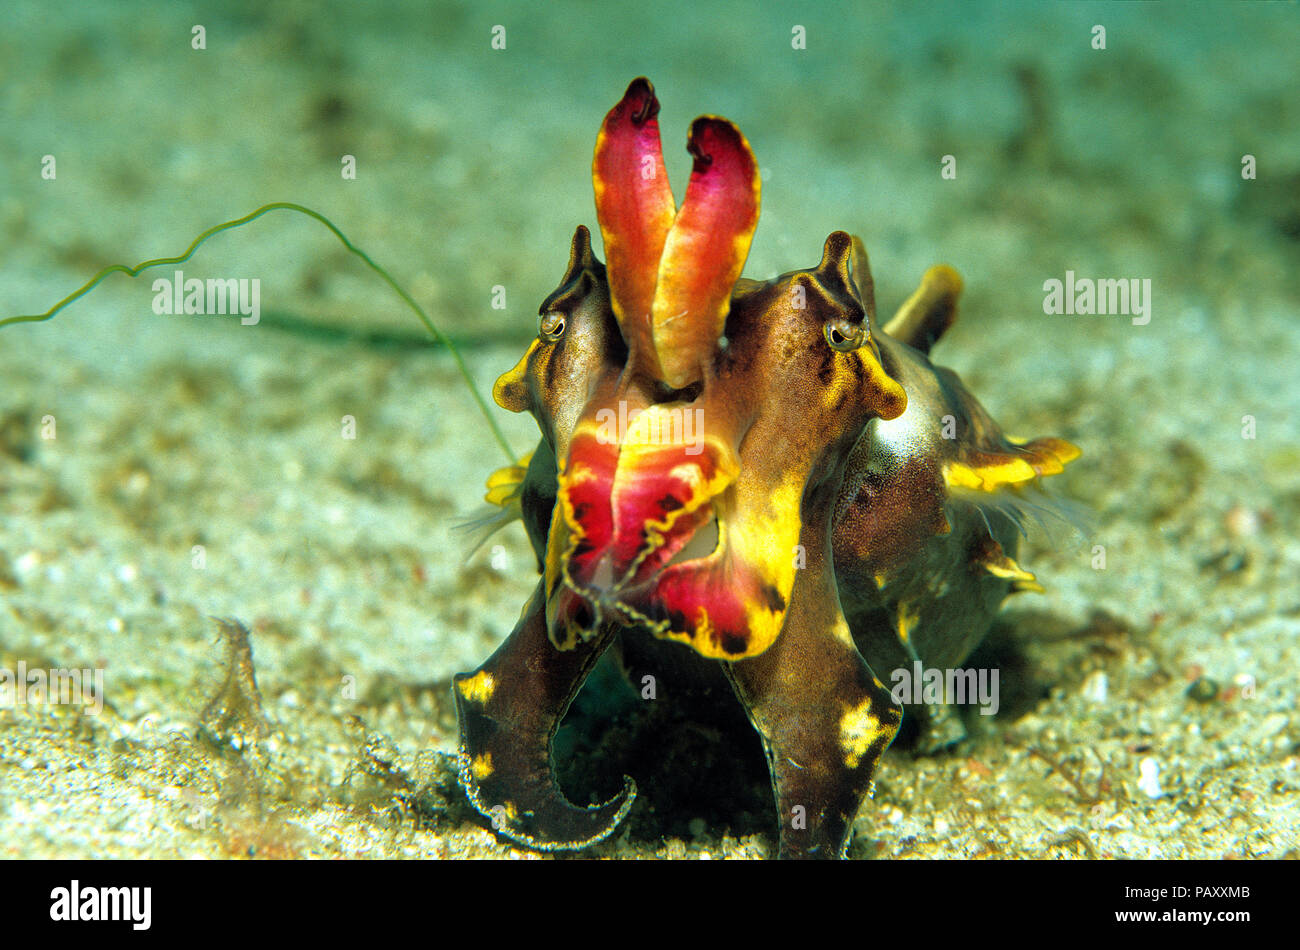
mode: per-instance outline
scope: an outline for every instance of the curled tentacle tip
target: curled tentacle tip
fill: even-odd
[[[628,116],[634,125],[641,125],[659,114],[660,104],[655,94],[653,85],[645,76],[635,78],[628,86],[619,107],[626,107]]]
[[[735,169],[739,177],[750,178],[754,169],[754,159],[748,142],[735,124],[724,118],[709,115],[696,118],[691,125],[688,135],[687,148],[694,160],[693,174],[703,174],[709,171],[715,162],[723,163],[720,168]],[[757,181],[753,184],[757,190]]]

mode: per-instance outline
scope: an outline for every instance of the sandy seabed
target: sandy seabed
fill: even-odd
[[[1300,790],[1299,652],[1300,134],[1293,55],[1300,41],[1293,5],[988,5],[905,13],[867,5],[806,19],[807,49],[791,49],[792,23],[746,4],[620,14],[509,11],[506,50],[490,49],[492,21],[458,4],[341,5],[327,18],[308,5],[230,4],[205,24],[207,50],[191,48],[198,8],[93,4],[60,21],[21,1],[0,12],[0,316],[44,310],[105,265],[179,253],[201,229],[279,199],[321,209],[406,286],[461,346],[480,391],[515,361],[535,329],[535,308],[561,275],[573,226],[593,223],[589,155],[601,117],[638,73],[656,82],[670,176],[686,180],[685,128],[697,113],[720,112],[743,128],[763,167],[765,210],[745,274],[759,278],[815,263],[827,232],[844,227],[867,241],[883,313],[902,302],[928,264],[947,260],[967,279],[961,319],[936,350],[1012,433],[1067,437],[1085,453],[1052,487],[1091,510],[1086,537],[1032,536],[1021,558],[1047,589],[1009,602],[980,657],[999,668],[1004,697],[996,717],[969,716],[970,739],[943,755],[886,754],[850,857],[1297,857]],[[472,556],[453,524],[480,508],[483,478],[505,461],[453,365],[388,289],[315,223],[278,212],[209,242],[185,273],[260,279],[262,320],[154,314],[149,280],[114,276],[51,321],[0,328],[0,669],[103,668],[106,700],[99,714],[43,702],[0,710],[0,855],[19,857],[537,856],[498,841],[459,795],[448,760],[457,739],[448,678],[477,666],[510,631],[535,580],[533,557],[517,523]],[[763,857],[774,849],[766,819],[638,815],[591,854],[602,857]],[[1151,279],[1151,320],[1043,313],[1043,283],[1067,275]],[[218,622],[235,618],[249,627],[261,709],[244,709]],[[537,436],[531,421],[497,413],[513,448],[525,452]],[[340,177],[341,156],[357,157],[357,180]],[[1089,45],[1095,23],[1107,25],[1107,49]],[[955,155],[957,178],[941,178],[941,156]]]

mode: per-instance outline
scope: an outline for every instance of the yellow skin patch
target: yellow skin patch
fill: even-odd
[[[1024,569],[1013,559],[1008,556],[1003,555],[999,560],[986,562],[984,566],[989,573],[995,576],[1013,581],[1013,589],[1018,592],[1023,591],[1044,592],[1044,588],[1038,583],[1035,574]]]
[[[727,536],[727,547],[741,554],[763,580],[772,585],[788,605],[796,576],[795,555],[802,527],[800,508],[803,490],[802,482],[793,476],[767,493],[765,505],[745,512],[745,516],[731,519]],[[712,642],[682,638],[704,655],[722,659],[734,660],[762,653],[774,642],[784,626],[785,612],[772,610],[762,603],[746,604],[746,615],[749,632],[749,649],[742,655],[730,655],[714,650]],[[719,515],[720,535],[723,528],[723,518]]]
[[[492,696],[497,686],[492,675],[484,670],[466,679],[461,681],[457,685],[463,697],[469,701],[485,704]]]
[[[471,762],[471,770],[474,777],[479,781],[484,781],[492,775],[494,768],[490,752],[479,756],[475,756]]]
[[[832,638],[845,645],[856,649],[855,642],[852,637],[851,632],[846,620],[842,615],[838,615],[831,631]]]
[[[843,354],[843,359],[836,360],[832,379],[822,394],[822,404],[829,411],[833,410],[862,384],[857,374],[850,369],[847,360],[856,360],[860,363],[867,386],[874,388],[877,394],[876,412],[884,420],[894,420],[906,410],[907,396],[902,386],[888,374],[876,359],[868,344],[853,351]]]
[[[554,507],[548,534],[549,541],[546,550],[545,565],[545,589],[549,591],[558,590],[562,578],[566,587],[571,592],[565,560],[567,553],[576,542],[572,540],[568,545],[557,543],[555,539],[561,537],[566,525],[565,511],[570,508],[568,523],[573,523],[572,510],[562,495]],[[595,631],[584,629],[566,619],[562,622],[554,622],[548,615],[548,637],[555,648],[560,651],[568,651],[574,649],[580,641],[591,638]]]
[[[851,769],[857,768],[863,758],[877,739],[885,732],[880,721],[872,712],[872,703],[868,698],[858,705],[847,710],[841,718],[840,727],[840,742],[845,754],[845,765]]]
[[[821,394],[822,405],[828,410],[832,410],[843,402],[856,383],[856,378],[842,358],[834,361],[833,377]],[[857,357],[856,351],[845,355],[851,359]]]
[[[521,412],[527,407],[523,395],[527,389],[527,372],[532,356],[542,345],[540,339],[534,339],[523,356],[512,368],[497,379],[493,388],[493,397],[498,406],[512,412]]]
[[[560,477],[562,486],[572,487],[591,481],[598,476],[587,466],[579,463],[571,463],[570,468]]]
[[[909,644],[911,632],[919,620],[919,611],[905,603],[900,603],[898,607],[897,628],[899,639],[905,644]]]
[[[793,585],[796,571],[795,556],[802,524],[799,512],[804,487],[800,478],[791,476],[767,492],[765,502],[756,508],[752,507],[739,516],[730,519],[729,544],[737,551],[742,551],[762,576],[787,596]]]

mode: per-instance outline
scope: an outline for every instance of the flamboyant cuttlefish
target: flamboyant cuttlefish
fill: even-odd
[[[489,499],[522,515],[543,575],[512,634],[479,669],[455,678],[462,785],[500,834],[536,849],[579,849],[607,837],[633,805],[635,782],[605,804],[583,808],[568,802],[555,781],[550,747],[557,727],[596,660],[611,646],[637,657],[637,669],[703,667],[695,673],[738,697],[765,748],[777,802],[781,857],[843,857],[875,766],[897,732],[903,711],[872,670],[959,665],[982,638],[1005,595],[1037,584],[1015,561],[1018,525],[1005,515],[1023,488],[1078,456],[1076,447],[1057,438],[1011,441],[950,371],[932,365],[927,352],[952,322],[961,281],[950,267],[933,267],[890,323],[878,328],[867,256],[859,239],[837,230],[826,239],[820,264],[763,282],[739,278],[759,215],[759,174],[748,143],[732,123],[712,115],[695,119],[686,144],[695,161],[683,203],[677,208],[662,164],[654,89],[643,77],[632,82],[599,131],[593,162],[595,202],[607,263],[595,259],[586,227],[577,227],[562,284],[542,304],[539,336],[493,391],[501,408],[534,414],[543,437],[530,459],[489,479]],[[933,733],[952,728],[937,707],[916,709]]]

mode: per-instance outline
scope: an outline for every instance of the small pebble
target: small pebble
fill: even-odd
[[[1225,526],[1231,535],[1238,538],[1249,537],[1258,533],[1260,525],[1260,520],[1257,512],[1240,505],[1236,505],[1225,514],[1224,520]]]
[[[1108,696],[1108,678],[1104,671],[1097,670],[1090,674],[1083,683],[1081,692],[1084,699],[1095,704],[1106,704]]]
[[[1144,757],[1139,764],[1139,775],[1138,786],[1150,799],[1157,799],[1165,795],[1159,784],[1159,765],[1154,758]]]
[[[1283,713],[1272,713],[1264,719],[1260,725],[1260,735],[1265,738],[1274,736],[1281,732],[1287,725],[1288,717]]]

